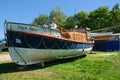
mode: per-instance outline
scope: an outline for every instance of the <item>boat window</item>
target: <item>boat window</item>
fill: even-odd
[[[119,36],[117,35],[111,35],[109,39],[110,41],[115,40],[115,41],[119,39]]]

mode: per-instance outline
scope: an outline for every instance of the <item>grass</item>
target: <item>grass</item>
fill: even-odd
[[[3,51],[5,52],[1,51],[0,50],[0,54],[8,54],[8,51]]]
[[[60,60],[52,62],[45,63],[45,67],[43,68],[41,68],[37,65],[35,65],[29,66],[23,69],[20,69],[18,65],[17,65],[12,62],[4,62],[0,63],[0,80],[120,80],[120,52],[92,52],[96,54],[89,54],[84,58],[76,58],[64,60]]]

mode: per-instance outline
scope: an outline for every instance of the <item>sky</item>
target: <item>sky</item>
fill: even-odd
[[[28,24],[32,23],[33,20],[41,14],[44,14],[49,15],[50,11],[56,7],[54,6],[59,6],[64,13],[68,16],[72,16],[75,12],[75,8],[77,13],[78,12],[82,10],[86,11],[88,13],[92,10],[96,9],[103,6],[108,6],[111,11],[112,7],[116,4],[114,3],[120,3],[120,0],[0,0],[0,37],[4,38],[4,23],[5,19],[6,19],[11,22],[27,23]]]

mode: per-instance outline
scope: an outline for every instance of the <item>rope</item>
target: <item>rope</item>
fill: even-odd
[[[73,44],[73,42],[71,45],[72,48]]]
[[[71,49],[67,46],[67,42],[65,42],[67,49]]]
[[[42,37],[41,41],[42,39],[43,44],[46,49],[53,49],[55,45],[55,42],[51,48],[48,48],[45,43]]]
[[[26,35],[23,36],[25,40],[25,44],[26,43],[28,47],[35,49],[39,47],[41,43],[41,39],[40,42],[38,43],[39,44],[34,47],[31,46],[28,42],[25,36]]]
[[[65,42],[64,45],[61,47],[59,47],[59,46],[56,42],[56,47],[57,45],[58,49],[63,49],[65,46]]]
[[[71,46],[73,46],[73,42],[69,47],[66,42],[66,45],[67,49],[71,49]]]

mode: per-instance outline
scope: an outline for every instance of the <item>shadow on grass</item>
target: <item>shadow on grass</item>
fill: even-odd
[[[0,64],[0,74],[5,73],[19,72],[24,71],[28,71],[33,70],[40,69],[40,67],[35,65],[26,66],[22,66],[18,65],[13,62],[9,62],[11,63],[6,63]]]
[[[74,61],[78,59],[86,57],[86,55],[82,56],[76,57],[73,58],[63,59],[47,62],[45,62],[45,66],[43,67],[40,66],[40,64],[31,65],[27,66],[20,66],[16,64],[13,62],[8,63],[4,63],[0,64],[0,74],[6,73],[19,72],[24,71],[28,71],[40,69],[44,69],[44,68],[53,66],[58,64],[62,64]]]

